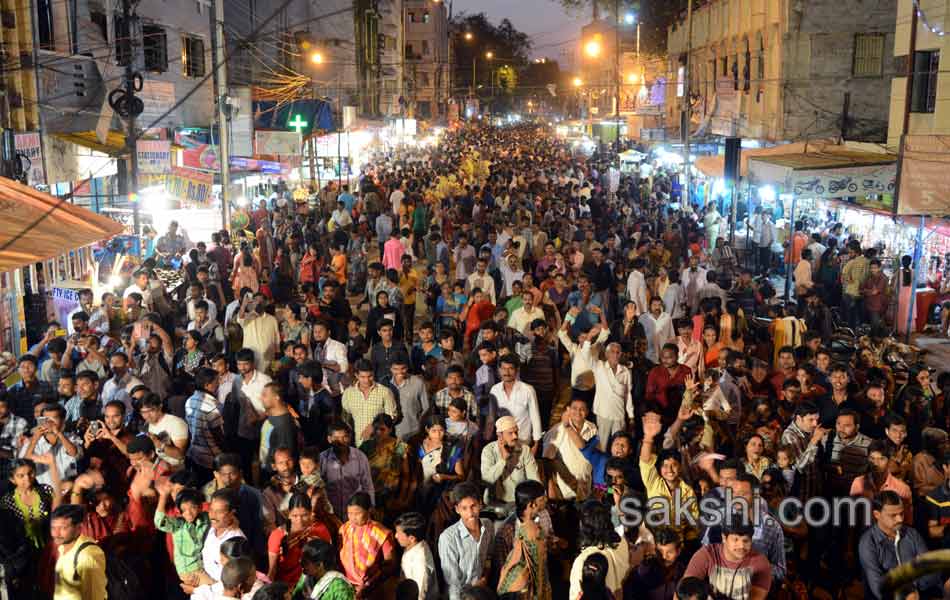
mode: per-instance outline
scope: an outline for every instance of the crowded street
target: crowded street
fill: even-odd
[[[723,236],[709,240],[709,208],[664,202],[676,173],[658,167],[646,178],[617,173],[610,150],[579,157],[544,124],[500,128],[467,126],[446,133],[434,147],[377,150],[351,190],[329,182],[310,205],[277,194],[254,200],[244,241],[231,245],[236,230],[189,242],[172,222],[121,294],[80,292],[80,304],[16,362],[20,380],[0,396],[4,446],[3,543],[9,598],[213,598],[687,598],[884,597],[886,571],[944,544],[942,513],[947,505],[947,375],[874,354],[888,327],[890,286],[872,249],[845,235],[809,231],[825,247],[818,270],[840,271],[840,280],[807,286],[796,276],[794,301],[777,298],[783,256],[733,254]],[[863,295],[858,335],[839,316],[852,288]],[[831,522],[813,507],[856,498],[854,513]],[[943,595],[939,574],[912,578],[918,595]],[[170,291],[155,274],[178,263],[184,282]],[[61,595],[61,578],[84,572],[74,596]]]

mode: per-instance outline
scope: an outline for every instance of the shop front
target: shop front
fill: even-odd
[[[102,282],[92,245],[121,233],[124,228],[122,224],[47,194],[5,178],[0,178],[0,200],[5,218],[0,223],[0,239],[6,240],[0,247],[0,351],[21,355],[42,336],[49,321],[58,318],[57,301],[73,297],[66,291],[87,286],[100,294],[108,289],[109,281]]]

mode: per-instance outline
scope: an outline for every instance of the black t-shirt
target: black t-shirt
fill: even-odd
[[[297,426],[290,413],[276,416],[268,416],[262,430],[262,442],[263,448],[266,453],[266,467],[272,464],[274,451],[279,448],[289,448],[295,458],[298,452],[297,443]]]

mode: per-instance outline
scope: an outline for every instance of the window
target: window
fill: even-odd
[[[168,70],[167,47],[167,35],[164,28],[153,24],[142,24],[144,64],[147,71],[158,72],[164,72]]]
[[[408,14],[409,22],[414,23],[416,22],[416,17],[415,13],[410,11]]]
[[[422,22],[425,23],[429,23],[430,17],[430,13],[427,11],[425,11],[422,16]]]
[[[747,46],[747,48],[744,56],[743,79],[743,91],[749,92],[751,85],[751,53]]]
[[[428,40],[422,40],[422,54],[425,55],[429,55],[430,51],[430,48]]]
[[[198,15],[203,14],[205,10],[210,11],[211,9],[211,0],[196,0],[196,8]]]
[[[853,68],[852,72],[855,77],[877,77],[882,76],[885,35],[881,34],[856,34],[854,41]]]
[[[183,72],[186,77],[203,77],[205,74],[205,59],[204,42],[202,38],[196,36],[186,35],[182,35],[181,39],[182,43],[182,56]]]
[[[426,88],[430,86],[430,78],[428,73],[419,73],[419,87]]]
[[[728,72],[728,57],[724,56],[721,59],[721,74],[723,77],[727,76]]]
[[[933,113],[935,109],[937,78],[939,63],[939,50],[915,52],[914,57],[911,104],[910,112],[925,113]]]
[[[130,38],[130,29],[121,15],[116,14],[113,19],[115,43],[115,56],[116,64],[120,66],[126,66],[131,60],[131,50],[130,45],[124,41]]]
[[[680,65],[677,70],[677,77],[676,96],[680,97],[684,96],[685,90],[685,65]]]
[[[39,42],[40,48],[46,50],[55,50],[54,31],[53,0],[38,0],[37,5],[37,23]]]

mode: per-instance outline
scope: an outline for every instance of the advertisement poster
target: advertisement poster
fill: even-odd
[[[55,315],[56,320],[61,324],[65,324],[69,323],[68,318],[69,313],[79,306],[79,296],[76,290],[66,288],[54,287],[52,291],[52,295]]]
[[[33,186],[45,184],[46,180],[43,164],[42,153],[42,147],[39,133],[21,133],[15,135],[15,147],[18,153],[23,155],[29,159],[30,165],[27,177],[28,185]]]
[[[211,194],[213,179],[213,174],[175,167],[171,170],[166,183],[166,191],[172,196],[186,203],[199,206],[208,206],[211,201]]]
[[[168,173],[171,169],[171,142],[168,140],[138,140],[137,145],[138,168],[140,173],[157,174],[161,174]]]
[[[901,185],[898,200],[897,214],[906,215],[945,215],[950,213],[950,203],[947,199],[945,191],[950,183],[950,157],[946,153],[947,144],[950,143],[950,136],[934,135],[905,135]]]

